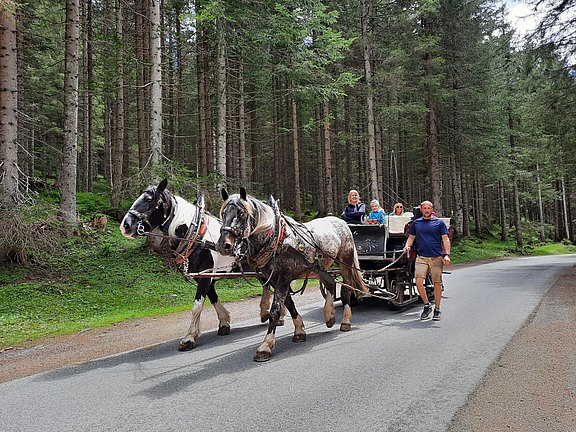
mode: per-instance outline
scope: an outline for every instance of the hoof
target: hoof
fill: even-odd
[[[280,319],[280,321],[279,319],[276,325],[279,326],[284,326],[285,322],[284,319]]]
[[[340,330],[341,331],[346,332],[350,331],[351,327],[351,324],[349,323],[341,323]]]
[[[292,340],[294,342],[302,342],[306,341],[306,334],[304,333],[300,334],[294,334]]]
[[[267,351],[257,351],[253,359],[257,362],[265,362],[271,359],[272,355],[272,353]]]
[[[225,325],[221,327],[220,326],[217,333],[219,336],[228,335],[230,334],[230,327],[229,325]]]
[[[268,321],[269,319],[269,314],[265,314],[267,315],[262,315],[261,318],[261,322],[264,323]]]
[[[179,345],[178,351],[188,351],[192,350],[195,346],[195,342],[191,340],[185,340],[187,341],[182,340]]]
[[[331,318],[330,320],[326,322],[327,329],[328,328],[330,328],[334,326],[335,322],[335,318]]]

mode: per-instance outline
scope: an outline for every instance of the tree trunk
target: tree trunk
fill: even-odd
[[[542,187],[539,168],[539,164],[537,162],[536,167],[537,180],[538,196],[538,202],[540,233],[540,241],[543,242],[545,241],[545,228],[544,211],[544,207],[542,195]]]
[[[370,44],[371,38],[371,30],[369,24],[369,20],[371,16],[372,5],[371,0],[362,0],[362,22],[363,44],[364,68],[364,72],[366,87],[367,132],[368,157],[370,176],[370,192],[373,198],[381,197],[378,181],[378,174],[376,156],[375,131],[375,126],[373,100],[371,54],[371,48]]]
[[[563,176],[560,180],[562,195],[562,204],[563,210],[562,212],[565,231],[564,230],[565,238],[570,239],[570,227],[569,229],[570,224],[568,216],[569,215],[568,204],[568,200],[566,191],[566,187],[564,178]]]
[[[462,204],[463,202],[462,211],[463,215],[462,220],[462,235],[465,237],[470,237],[470,203],[469,182],[469,178],[466,174],[461,172],[462,196]]]
[[[294,215],[296,220],[300,221],[302,217],[301,206],[301,195],[300,178],[299,155],[298,128],[298,123],[297,108],[295,90],[295,84],[293,80],[291,83],[292,90],[291,94],[292,110],[292,138],[293,156],[294,162],[293,166],[294,176]]]
[[[435,94],[435,89],[429,83],[427,91],[425,102],[427,110],[426,115],[426,141],[428,160],[428,164],[431,192],[431,199],[434,204],[435,211],[439,214],[443,214],[442,189],[442,169],[439,154],[439,110],[437,97]],[[438,72],[431,47],[429,51],[424,54],[424,66],[425,80],[431,84]],[[436,37],[435,17],[422,18],[422,26],[427,37]]]
[[[64,121],[63,126],[64,138],[61,170],[59,179],[61,196],[60,207],[60,218],[64,221],[73,225],[77,223],[76,210],[76,185],[77,163],[78,117],[78,84],[79,62],[78,55],[80,32],[80,9],[79,0],[67,0],[66,5],[65,56],[64,89],[65,94],[64,109]]]
[[[18,124],[17,120],[18,104],[18,93],[17,78],[18,74],[17,57],[16,17],[15,19],[16,5],[13,1],[7,0],[0,10],[0,138],[0,188],[0,207],[12,208],[17,202],[19,176],[18,167],[18,151],[17,138]]]
[[[516,138],[514,134],[515,126],[514,117],[512,111],[512,107],[508,106],[508,113],[509,141],[510,144],[512,163],[512,182],[513,204],[516,246],[521,250],[523,247],[523,239],[521,223],[521,212],[519,198],[518,183]]]
[[[500,237],[502,241],[506,242],[508,240],[507,229],[506,213],[505,198],[505,192],[504,183],[502,179],[498,180],[499,194],[499,222],[501,226],[501,233]]]
[[[147,113],[147,95],[146,86],[148,74],[145,65],[147,60],[146,56],[148,44],[145,43],[145,35],[149,37],[149,32],[145,32],[145,23],[148,23],[149,9],[146,4],[145,0],[135,2],[136,13],[135,14],[135,43],[136,65],[136,92],[137,114],[138,148],[138,165],[141,170],[146,166],[149,155],[149,139],[147,132],[149,125],[149,119]]]
[[[333,191],[332,172],[331,149],[331,139],[330,120],[328,100],[324,99],[322,106],[323,110],[323,117],[324,145],[324,170],[325,187],[326,209],[327,212],[333,214],[334,212],[334,202]]]
[[[316,209],[318,212],[318,217],[324,217],[327,213],[327,202],[324,181],[325,169],[324,146],[324,139],[323,120],[320,108],[318,105],[315,110],[316,136],[316,144],[318,168],[318,172],[322,174],[316,185],[316,193],[314,193]]]
[[[567,230],[568,235],[568,239],[574,244],[575,240],[574,237],[573,222],[572,201],[571,183],[568,180],[565,184],[566,208],[566,219],[568,227]]]
[[[243,64],[244,60],[241,55],[239,62],[239,75],[238,79],[239,85],[238,119],[239,137],[239,172],[240,184],[250,189],[248,183],[248,179],[246,165],[246,121],[245,104],[244,73]]]
[[[476,229],[476,233],[478,237],[482,237],[483,229],[483,221],[484,221],[483,217],[482,198],[480,181],[476,177],[473,183],[474,183],[474,214]]]
[[[353,148],[352,144],[353,140],[352,138],[351,115],[350,98],[346,97],[344,100],[344,130],[345,140],[346,182],[346,189],[350,189],[350,187],[354,184],[353,171]]]
[[[84,84],[83,101],[84,108],[83,113],[83,152],[84,168],[85,172],[82,174],[83,182],[83,189],[86,191],[92,191],[94,177],[93,144],[93,95],[92,91],[93,71],[93,64],[92,41],[93,35],[92,24],[92,0],[87,0],[83,3],[85,8],[83,43],[84,66],[83,71]]]
[[[218,122],[216,127],[217,147],[218,172],[222,178],[223,183],[219,186],[224,186],[226,182],[227,172],[226,168],[227,156],[226,140],[227,136],[226,123],[227,101],[226,60],[226,42],[224,33],[223,18],[218,19],[218,60],[217,74],[218,78],[217,82],[218,96]]]
[[[280,121],[278,96],[281,92],[279,90],[279,85],[277,76],[273,70],[272,83],[272,93],[273,97],[272,108],[272,125],[273,157],[274,172],[278,173],[281,172],[280,158],[281,142],[279,128]],[[280,191],[281,186],[280,181],[280,176],[276,175],[273,180],[274,190],[275,192]]]
[[[427,144],[429,167],[430,183],[432,195],[431,199],[434,204],[435,211],[439,214],[443,214],[442,191],[442,172],[439,154],[438,127],[438,106],[436,101],[429,97],[426,103],[427,109],[426,120]]]
[[[197,35],[196,44],[196,59],[198,102],[199,141],[198,144],[198,163],[197,174],[203,177],[207,176],[210,170],[212,154],[209,151],[209,136],[207,123],[209,116],[208,112],[210,108],[207,105],[207,91],[208,93],[207,79],[204,62],[206,57],[206,49],[204,23],[200,20],[196,20]],[[202,11],[202,1],[196,1],[195,6],[196,17],[200,15]]]
[[[150,99],[150,150],[151,154],[150,159],[152,165],[158,164],[160,160],[162,152],[162,75],[161,52],[160,17],[160,0],[150,0],[150,41],[151,75],[150,80],[151,84]]]
[[[463,206],[463,200],[462,187],[461,176],[458,169],[457,165],[458,165],[456,156],[454,156],[452,166],[452,178],[453,186],[452,188],[454,196],[454,205],[455,209],[454,214],[456,229],[461,235],[463,232],[463,219],[464,215]]]
[[[116,122],[115,134],[111,150],[111,172],[112,180],[111,203],[114,208],[119,208],[121,200],[122,180],[122,169],[123,163],[125,123],[124,110],[124,82],[123,51],[122,47],[123,43],[123,22],[122,3],[120,0],[116,0],[115,10],[116,28],[116,66],[117,64],[115,116]]]

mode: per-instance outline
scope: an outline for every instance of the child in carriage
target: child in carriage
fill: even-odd
[[[374,199],[370,202],[371,211],[368,216],[367,221],[370,224],[374,224],[383,225],[386,220],[386,215],[384,211],[381,207],[378,200]]]

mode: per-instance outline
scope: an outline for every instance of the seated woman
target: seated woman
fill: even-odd
[[[348,205],[345,207],[341,217],[343,219],[349,224],[361,224],[362,220],[365,216],[365,204],[360,201],[359,194],[357,190],[351,190],[348,194]]]
[[[393,207],[393,211],[391,212],[389,216],[403,216],[404,214],[404,208],[402,203],[395,203]]]
[[[378,200],[374,199],[370,202],[371,211],[369,214],[367,219],[368,223],[373,223],[381,225],[385,223],[386,219],[386,215],[384,211],[381,207]]]

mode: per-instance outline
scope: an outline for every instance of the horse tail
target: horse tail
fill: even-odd
[[[369,289],[364,280],[362,274],[360,270],[360,265],[357,252],[356,247],[353,247],[353,265],[350,269],[351,285],[365,293],[369,293]]]

